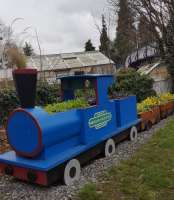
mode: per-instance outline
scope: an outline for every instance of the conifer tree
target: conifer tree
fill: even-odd
[[[114,42],[114,48],[116,49],[117,55],[116,55],[118,60],[117,61],[120,65],[124,65],[125,63],[126,58],[130,53],[136,49],[136,30],[134,26],[134,20],[133,13],[129,6],[128,1],[129,0],[119,0],[118,22],[118,24],[116,30],[116,38]]]
[[[109,49],[110,45],[110,41],[107,33],[107,27],[104,15],[102,15],[102,29],[100,37],[100,43],[99,50],[104,54],[109,57],[110,57],[110,47]]]
[[[155,40],[154,38],[153,33],[151,29],[151,26],[148,22],[147,24],[147,20],[145,16],[141,16],[139,20],[138,31],[138,43],[140,48],[143,47],[153,44]]]
[[[85,43],[85,51],[95,51],[95,48],[92,43],[90,39]]]
[[[23,48],[24,54],[27,56],[31,56],[33,54],[33,50],[31,44],[30,44],[27,42],[25,42],[25,46]]]

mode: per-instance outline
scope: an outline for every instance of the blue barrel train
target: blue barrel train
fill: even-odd
[[[8,141],[13,150],[0,155],[0,168],[2,172],[28,182],[46,186],[50,185],[61,179],[66,185],[70,185],[80,177],[81,166],[85,164],[91,159],[100,154],[109,157],[115,153],[115,144],[127,138],[133,141],[137,139],[137,130],[141,120],[137,117],[136,96],[131,96],[118,99],[110,99],[108,96],[108,89],[113,83],[114,79],[112,75],[86,75],[76,75],[61,77],[62,99],[66,101],[76,98],[74,93],[76,89],[85,87],[87,80],[95,90],[95,102],[90,106],[82,109],[73,109],[68,111],[51,114],[47,113],[42,107],[36,107],[22,106],[10,114],[7,125],[7,131]]]

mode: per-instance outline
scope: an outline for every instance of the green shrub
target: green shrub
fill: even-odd
[[[89,89],[85,89],[87,90],[81,89],[75,90],[75,94],[76,98],[91,98],[95,97],[95,89],[91,88]]]
[[[10,112],[14,110],[13,109],[19,106],[19,101],[16,94],[15,90],[11,88],[4,88],[6,89],[1,89],[0,92],[0,124],[1,124],[5,121],[6,121],[7,118]]]
[[[14,88],[3,88],[5,89],[0,89],[0,125],[4,123],[6,120],[10,112],[14,111],[13,110],[19,106],[19,100],[18,100],[16,92]],[[58,100],[59,87],[57,84],[51,85],[50,85],[46,83],[38,83],[37,90],[36,101],[36,105],[43,106],[59,101]]]
[[[81,98],[77,98],[79,99],[71,100],[59,103],[50,104],[45,107],[44,106],[45,111],[49,113],[50,114],[58,112],[63,112],[71,109],[80,108],[85,108],[89,106],[88,102],[85,99]]]
[[[76,199],[83,200],[103,200],[102,194],[101,194],[98,192],[97,191],[96,185],[92,183],[90,183],[86,185],[85,184],[84,188],[81,189],[78,195],[78,198]]]
[[[153,79],[146,75],[140,75],[136,70],[130,69],[125,69],[119,71],[116,76],[116,82],[113,86],[112,88],[112,92],[114,91],[119,95],[136,95],[137,97],[138,102],[140,102],[150,96],[155,96],[156,94],[154,90],[153,89]]]
[[[40,82],[37,87],[37,93],[36,100],[36,104],[40,106],[45,106],[45,105],[54,103],[58,101],[58,97],[60,92],[60,88],[58,84],[49,85],[47,82]]]

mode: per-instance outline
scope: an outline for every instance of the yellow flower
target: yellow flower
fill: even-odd
[[[142,112],[150,110],[154,107],[159,105],[160,103],[159,99],[157,98],[159,97],[149,97],[137,105],[137,109],[139,113]]]
[[[174,100],[174,94],[168,93],[164,93],[159,96],[160,102],[161,103],[166,103],[170,101]]]
[[[150,110],[154,107],[164,103],[166,103],[174,100],[174,94],[168,93],[164,93],[158,96],[152,96],[147,98],[143,101],[141,103],[137,104],[137,109],[139,113]]]

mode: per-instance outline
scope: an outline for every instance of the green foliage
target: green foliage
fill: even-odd
[[[48,104],[51,104],[58,101],[58,98],[60,91],[59,85],[57,84],[50,85],[46,82],[40,82],[37,87],[37,92],[36,101],[37,105],[42,106],[44,106]]]
[[[174,183],[174,176],[173,171],[174,163],[174,159],[172,156],[174,152],[174,146],[172,145],[172,141],[174,138],[173,129],[174,131],[174,126],[173,124],[174,120],[172,119],[167,125],[166,127],[162,129],[153,137],[151,141],[147,144],[131,159],[122,163],[118,168],[113,168],[111,174],[110,178],[112,179],[112,182],[117,182],[117,186],[119,186],[119,189],[124,193],[125,197],[129,197],[131,200],[135,195],[139,199],[147,200],[151,200],[159,199],[168,200],[168,198],[173,192],[173,198],[174,196],[172,186]],[[164,198],[164,193],[166,195]]]
[[[4,123],[6,120],[10,112],[11,112],[19,106],[19,100],[18,100],[16,92],[14,88],[3,88],[5,89],[0,89],[0,124]],[[36,104],[40,106],[44,106],[50,103],[52,103],[58,101],[58,93],[59,89],[58,85],[50,85],[46,83],[39,83],[37,89],[37,93]]]
[[[24,54],[27,56],[32,56],[33,52],[33,48],[32,48],[31,44],[30,44],[27,42],[25,42],[25,46],[23,48]]]
[[[89,89],[85,90],[83,89],[79,89],[75,91],[75,94],[76,98],[85,98],[86,99],[91,98],[95,98],[95,90],[93,89]]]
[[[112,86],[112,91],[114,91],[118,93],[118,95],[124,95],[122,96],[132,95],[136,95],[137,97],[138,102],[140,102],[150,96],[155,96],[156,94],[154,90],[153,89],[153,81],[149,76],[145,75],[140,75],[139,73],[132,69],[127,69],[129,70],[123,69],[125,70],[120,70],[116,76],[116,84]]]
[[[79,193],[79,199],[82,200],[101,200],[103,199],[101,194],[97,192],[96,187],[96,185],[91,183],[89,184],[87,184]]]
[[[91,40],[88,40],[85,44],[85,51],[95,51],[95,48],[92,43]]]
[[[79,197],[80,200],[89,199],[96,199],[113,200],[117,199],[138,200],[174,200],[174,192],[173,188],[174,182],[174,147],[173,143],[174,139],[174,118],[168,122],[166,126],[158,131],[149,142],[142,147],[136,154],[129,159],[125,161],[121,162],[120,166],[114,166],[109,170],[101,177],[102,181],[98,181],[97,185],[91,186],[87,186],[81,190]],[[101,198],[95,198],[98,189],[100,190]]]
[[[100,44],[99,48],[102,53],[109,57],[110,57],[110,50],[109,45],[110,47],[110,40],[107,33],[107,27],[104,15],[102,15],[102,29],[100,37]]]
[[[0,92],[0,125],[4,122],[5,122],[10,112],[19,105],[19,101],[16,95],[16,93],[14,89],[10,88],[5,88],[7,89],[1,89]]]
[[[77,99],[71,100],[59,103],[56,103],[50,104],[44,107],[45,111],[49,113],[50,114],[58,112],[63,112],[71,109],[80,108],[85,108],[89,106],[88,102],[84,99],[83,98],[79,98]]]
[[[116,54],[118,54],[114,56],[117,57],[117,64],[124,65],[126,58],[136,47],[136,32],[135,28],[133,24],[134,22],[134,18],[132,10],[129,6],[128,0],[119,0],[118,2],[119,6],[118,17],[118,24],[116,32],[116,38],[114,44],[114,49]]]

